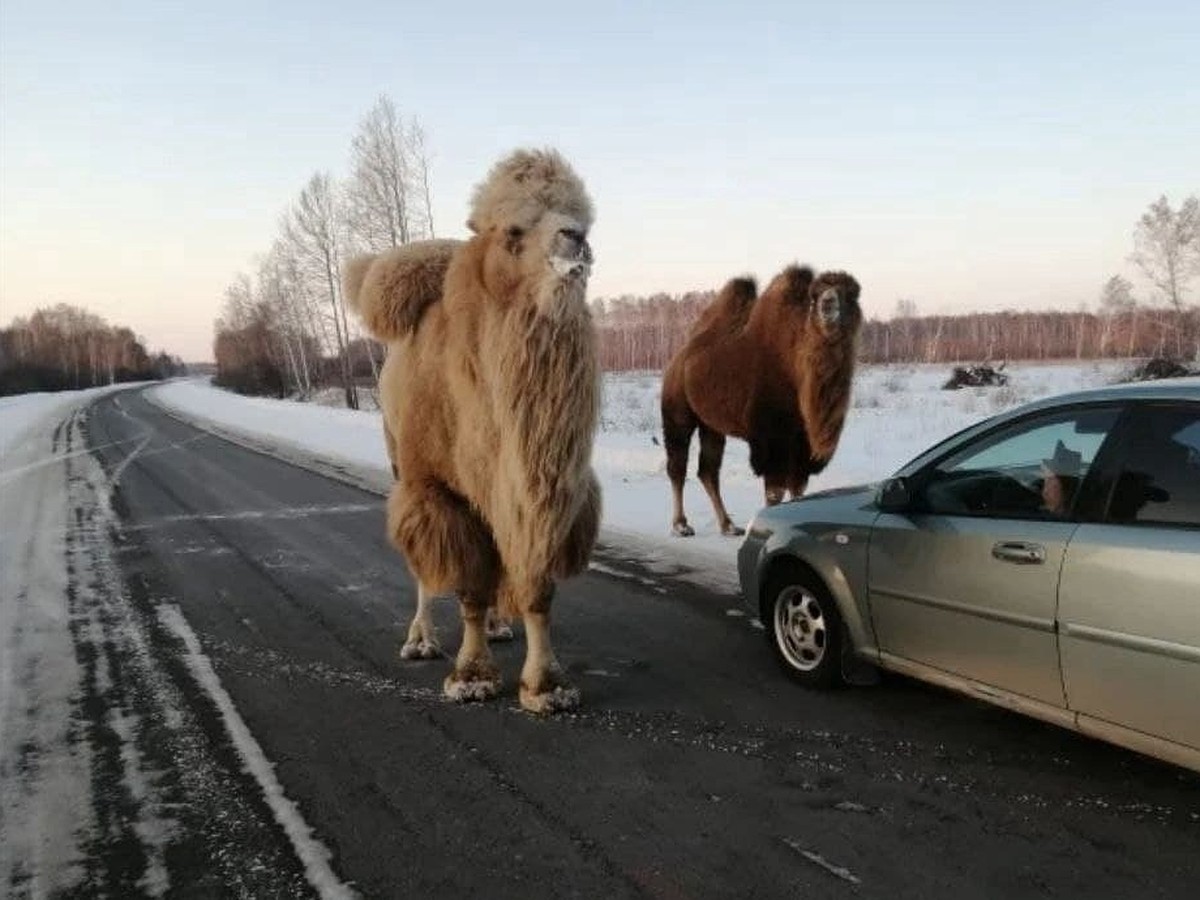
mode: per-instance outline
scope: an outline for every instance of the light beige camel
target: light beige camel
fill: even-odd
[[[376,337],[389,343],[389,354],[380,378],[383,416],[396,478],[388,502],[388,534],[406,559],[418,583],[418,615],[409,631],[409,644],[436,641],[428,614],[428,597],[451,590],[459,595],[464,639],[443,691],[454,699],[486,699],[496,694],[502,682],[485,637],[488,609],[523,619],[527,648],[518,691],[522,707],[538,713],[573,707],[580,699],[556,659],[550,639],[550,610],[556,582],[585,570],[597,535],[601,509],[600,487],[589,462],[599,415],[600,390],[594,328],[585,298],[593,254],[586,238],[593,220],[592,204],[579,177],[557,152],[520,150],[498,162],[474,193],[469,224],[474,236],[451,249],[441,277],[437,271],[446,246],[412,246],[349,263],[345,276],[345,296]]]

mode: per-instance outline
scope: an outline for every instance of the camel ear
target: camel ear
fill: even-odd
[[[466,223],[468,229],[475,234],[479,234],[479,229],[475,222],[473,218],[469,218]]]

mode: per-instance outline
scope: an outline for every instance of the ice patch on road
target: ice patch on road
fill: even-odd
[[[285,831],[305,869],[308,880],[321,897],[330,900],[359,897],[357,893],[338,878],[329,865],[332,854],[321,841],[313,837],[312,831],[293,801],[287,797],[275,775],[273,766],[241,717],[204,652],[196,636],[177,606],[165,604],[156,608],[159,621],[180,640],[184,648],[183,659],[193,677],[218,708],[229,737],[242,759],[246,769],[257,781],[276,820]]]

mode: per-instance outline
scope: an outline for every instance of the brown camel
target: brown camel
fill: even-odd
[[[444,264],[446,245],[410,245],[375,258],[354,260],[346,269],[346,297],[376,336],[390,344],[380,381],[383,416],[396,478],[388,502],[388,535],[406,559],[418,583],[418,608],[408,643],[437,642],[428,613],[428,598],[440,593],[457,592],[464,627],[462,644],[443,691],[454,700],[485,699],[495,695],[502,682],[486,640],[485,621],[490,609],[523,619],[527,645],[518,691],[523,708],[539,713],[574,707],[580,699],[552,652],[549,625],[555,582],[585,570],[595,541],[601,513],[600,486],[589,463],[599,416],[600,388],[594,328],[585,298],[593,254],[586,238],[593,219],[592,205],[581,180],[557,152],[519,150],[497,163],[472,196],[471,239],[452,247]]]
[[[663,375],[661,405],[667,468],[673,491],[673,532],[681,537],[695,534],[683,511],[683,490],[692,435],[698,428],[700,445],[698,477],[709,496],[722,534],[739,536],[745,532],[733,524],[720,495],[719,474],[728,435],[748,441],[752,471],[763,479],[766,505],[780,503],[787,491],[793,497],[802,496],[810,476],[823,470],[836,449],[848,406],[862,316],[858,301],[860,286],[854,278],[843,272],[825,272],[815,277],[811,268],[792,265],[776,276],[758,298],[754,279],[736,278],[728,282],[693,327],[684,346],[672,357]]]

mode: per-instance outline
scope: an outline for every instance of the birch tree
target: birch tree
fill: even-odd
[[[340,263],[342,220],[335,186],[329,173],[319,172],[312,176],[283,223],[284,234],[295,251],[302,270],[326,296],[333,326],[347,408],[358,409],[357,395],[352,376],[348,351],[349,331],[346,313],[340,290]]]
[[[411,177],[404,124],[392,100],[382,95],[363,119],[352,141],[352,172],[348,188],[348,224],[358,242],[368,251],[377,251],[398,246],[411,241]]]
[[[1186,198],[1177,211],[1172,209],[1164,194],[1151,204],[1138,221],[1134,234],[1135,249],[1130,258],[1148,279],[1165,297],[1175,312],[1177,348],[1182,353],[1183,346],[1192,344],[1190,318],[1185,302],[1189,281],[1200,272],[1200,199],[1195,194]],[[1200,354],[1200,344],[1195,349]]]
[[[408,132],[408,143],[410,166],[417,196],[418,224],[423,234],[430,238],[436,237],[432,207],[432,197],[429,167],[429,157],[425,130],[415,119],[410,125]]]
[[[1100,341],[1099,354],[1105,356],[1111,337],[1114,323],[1117,318],[1132,313],[1136,304],[1132,293],[1133,285],[1129,280],[1120,275],[1114,275],[1106,282],[1101,291],[1099,306],[1103,323]]]
[[[433,235],[432,200],[425,130],[415,119],[406,122],[390,98],[385,95],[380,97],[361,122],[351,144],[352,171],[347,190],[347,222],[357,245],[365,250],[377,252]]]

